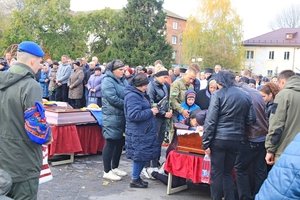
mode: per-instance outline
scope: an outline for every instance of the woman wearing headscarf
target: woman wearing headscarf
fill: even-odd
[[[102,100],[103,129],[103,135],[105,139],[105,145],[102,154],[103,155],[104,173],[103,178],[111,180],[121,180],[121,177],[128,175],[125,171],[118,169],[121,155],[122,151],[125,141],[123,134],[125,131],[124,99],[124,90],[127,84],[127,82],[124,76],[124,63],[120,60],[115,60],[109,63],[101,84]]]
[[[214,79],[210,79],[208,82],[207,88],[203,89],[199,91],[196,91],[196,95],[195,104],[199,106],[202,110],[204,110],[208,109],[210,101],[211,96],[213,92],[215,92],[218,88],[217,89],[217,84],[215,80]]]
[[[159,155],[160,151],[160,147],[156,138],[157,134],[155,116],[159,111],[157,107],[151,108],[150,99],[146,93],[149,81],[147,75],[144,73],[138,73],[132,80],[131,85],[127,86],[125,92],[125,98],[124,102],[125,106],[126,128],[126,153],[127,157],[133,161],[132,172],[132,179],[129,187],[136,188],[148,188],[148,182],[142,180],[140,177],[141,172],[145,165],[151,160],[156,159]]]
[[[203,141],[203,147],[211,158],[211,196],[213,200],[221,200],[224,194],[225,199],[235,199],[234,194],[234,185],[232,175],[232,169],[233,169],[237,154],[246,139],[245,126],[252,124],[255,120],[255,118],[250,96],[240,88],[235,85],[235,77],[230,71],[219,71],[213,78],[217,83],[219,90],[212,94],[204,126]]]

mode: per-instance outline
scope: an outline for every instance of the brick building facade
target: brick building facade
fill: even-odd
[[[172,56],[173,62],[171,63],[177,65],[179,64],[183,64],[182,55],[182,36],[186,26],[187,19],[180,16],[170,11],[166,10],[164,10],[166,13],[166,37],[167,41],[173,48],[173,52]]]

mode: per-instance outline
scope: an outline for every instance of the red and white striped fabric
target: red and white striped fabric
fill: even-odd
[[[43,162],[42,169],[40,174],[39,183],[40,184],[47,182],[53,179],[53,178],[48,162],[48,146],[46,145],[42,145],[43,158]]]

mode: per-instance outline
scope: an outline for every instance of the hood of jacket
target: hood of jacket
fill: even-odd
[[[26,65],[21,63],[15,63],[9,70],[8,72],[0,72],[0,91],[9,87],[20,80],[26,77],[29,77],[34,78],[34,74],[33,70]]]
[[[295,75],[291,77],[287,80],[285,87],[283,88],[285,89],[291,89],[295,91],[300,91],[300,76],[296,75]]]

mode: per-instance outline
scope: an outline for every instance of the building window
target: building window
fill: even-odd
[[[284,52],[284,60],[289,60],[290,52]]]
[[[176,51],[173,51],[172,55],[172,59],[175,60],[176,58]]]
[[[254,57],[254,51],[246,51],[246,59],[253,59]]]
[[[176,36],[172,36],[172,44],[177,44],[177,37]]]
[[[178,23],[177,22],[173,22],[173,29],[177,30],[178,28]]]
[[[269,58],[270,60],[274,60],[274,51],[269,51]]]
[[[267,70],[267,74],[269,77],[273,76],[273,70]]]

